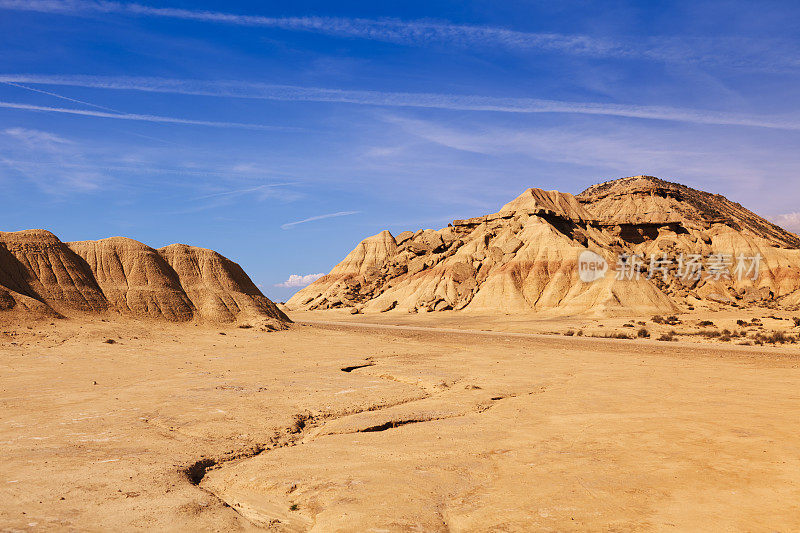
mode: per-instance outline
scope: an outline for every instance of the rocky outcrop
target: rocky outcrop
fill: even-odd
[[[455,221],[444,229],[400,233],[396,239],[387,230],[360,243],[332,272],[296,294],[286,303],[289,309],[322,309],[350,307],[367,312],[410,312],[456,310],[483,312],[546,312],[558,314],[589,313],[670,313],[696,299],[736,302],[796,301],[800,296],[800,239],[727,199],[654,178],[639,176],[596,185],[577,195],[531,188],[493,214]],[[644,257],[665,252],[676,258],[680,253],[709,255],[717,253],[763,257],[759,279],[732,279],[717,283],[702,279],[686,282],[676,276],[650,276],[645,263],[640,279],[618,279],[613,271],[619,256],[638,254]],[[578,259],[587,249],[596,252],[611,265],[604,278],[590,283],[579,279]]]
[[[263,319],[277,326],[288,322],[288,318],[273,303],[263,296],[239,266],[212,251],[176,244],[158,251],[130,238],[116,237],[101,240],[64,243],[51,233],[42,229],[0,234],[0,311],[20,312],[42,316],[67,316],[78,313],[116,314],[126,317],[164,319],[172,321],[198,320],[216,322]]]

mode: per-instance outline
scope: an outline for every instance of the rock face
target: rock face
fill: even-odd
[[[351,307],[366,312],[411,312],[453,310],[484,312],[546,312],[557,314],[671,313],[699,299],[733,304],[758,302],[797,305],[800,300],[800,239],[725,198],[651,177],[635,176],[594,186],[577,195],[531,188],[493,214],[454,222],[444,229],[401,233],[396,239],[387,230],[362,242],[331,273],[298,292],[287,303],[287,308],[307,310]],[[759,279],[703,279],[686,281],[675,274],[674,264],[666,281],[661,275],[649,275],[649,264],[644,265],[640,279],[619,279],[614,269],[621,254],[646,256],[666,254],[673,258],[683,254],[762,256]],[[609,271],[595,282],[582,281],[578,267],[579,256],[588,249],[597,253],[609,263]]]
[[[175,321],[198,320],[212,322],[229,322],[261,319],[278,328],[289,321],[288,317],[261,293],[239,266],[213,251],[176,244],[157,250],[131,239],[116,237],[101,240],[64,243],[51,233],[43,230],[30,230],[10,233],[0,231],[0,311],[18,311],[43,316],[63,316],[82,312],[119,314],[126,317],[164,319]]]

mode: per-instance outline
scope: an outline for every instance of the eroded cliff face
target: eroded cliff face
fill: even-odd
[[[691,301],[709,298],[723,303],[772,302],[796,305],[800,294],[800,239],[723,197],[654,178],[641,176],[596,185],[578,195],[530,188],[495,214],[452,222],[446,229],[400,233],[395,239],[387,230],[362,242],[331,273],[292,296],[286,307],[306,310],[348,307],[362,311],[420,311],[463,310],[480,312],[627,313],[671,313]],[[761,256],[759,279],[684,279],[672,270],[669,277],[650,275],[646,260],[639,279],[619,279],[613,271],[619,257],[627,255],[677,257],[681,254],[709,256],[715,254]],[[589,284],[579,277],[578,258],[589,249],[599,254],[611,265],[605,276]]]
[[[116,237],[101,240],[64,243],[51,233],[44,230],[29,230],[18,232],[0,232],[0,310],[47,316],[69,315],[82,312],[120,315],[125,317],[165,319],[172,321],[199,320],[217,322],[263,319],[278,325],[288,322],[288,318],[256,288],[239,266],[213,251],[176,244],[158,251],[130,238]]]

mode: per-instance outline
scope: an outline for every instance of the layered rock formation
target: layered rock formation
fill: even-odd
[[[239,266],[213,251],[177,244],[156,250],[132,239],[116,237],[101,240],[64,243],[51,233],[44,230],[29,230],[18,232],[0,232],[0,311],[21,312],[43,316],[67,316],[79,313],[110,313],[127,317],[165,319],[172,321],[198,320],[212,322],[262,320],[275,328],[289,322],[288,317],[260,292]]]
[[[593,186],[577,196],[556,191],[529,189],[494,214],[455,221],[444,229],[400,233],[396,238],[386,231],[365,240],[329,273],[293,296],[287,303],[287,308],[308,310],[347,307],[360,311],[420,311],[461,310],[481,312],[622,313],[669,313],[706,298],[728,305],[750,302],[800,304],[800,239],[725,198],[652,177],[638,176]],[[619,279],[614,270],[618,258],[636,254],[648,259],[653,254],[675,258],[681,254],[709,256],[715,254],[761,256],[759,279],[684,279],[676,274],[677,265],[670,266],[669,277],[650,275],[645,261],[640,279]],[[591,283],[580,280],[577,258],[588,249],[597,252],[611,265],[605,276]]]

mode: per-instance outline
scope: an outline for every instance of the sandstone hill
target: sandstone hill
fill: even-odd
[[[175,321],[197,320],[207,322],[261,321],[274,329],[289,322],[288,317],[260,292],[240,266],[211,250],[176,244],[157,250],[131,239],[116,237],[95,241],[63,242],[50,232],[43,230],[29,230],[17,232],[0,232],[0,311],[38,316],[68,316],[80,313],[112,314],[126,317],[164,319]]]
[[[719,305],[800,305],[800,238],[723,197],[648,176],[637,176],[596,185],[575,196],[567,193],[529,189],[493,214],[455,221],[441,230],[406,231],[394,237],[388,230],[364,240],[327,275],[295,294],[286,304],[290,310],[351,308],[356,312],[409,312],[455,310],[482,312],[525,312],[618,314],[631,313],[670,313],[707,300]],[[737,256],[761,257],[758,279],[702,275],[698,280],[678,275],[676,264],[650,274],[650,264],[646,259],[640,279],[618,279],[615,269],[619,258],[635,254],[647,259],[654,254],[659,257],[724,254],[735,262]],[[600,254],[611,265],[603,278],[590,283],[580,280],[577,257],[588,249]]]

